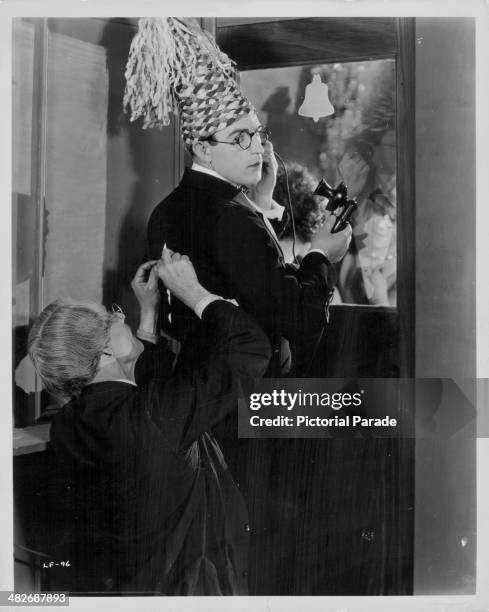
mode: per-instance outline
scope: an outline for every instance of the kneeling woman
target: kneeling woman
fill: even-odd
[[[141,265],[131,285],[142,309],[137,339],[125,323],[121,312],[111,313],[97,303],[57,300],[44,310],[30,331],[29,354],[47,389],[66,402],[52,422],[51,441],[65,479],[64,497],[73,518],[73,531],[65,536],[58,552],[70,560],[63,588],[72,592],[149,593],[175,595],[227,595],[247,593],[247,552],[249,533],[245,504],[228,470],[220,450],[209,429],[237,405],[239,379],[260,377],[268,365],[269,343],[253,321],[236,306],[208,293],[198,282],[190,260],[165,250],[160,261]],[[208,351],[194,369],[179,367],[168,376],[169,355],[159,345],[155,334],[158,299],[158,276],[174,295],[197,313],[208,339]]]

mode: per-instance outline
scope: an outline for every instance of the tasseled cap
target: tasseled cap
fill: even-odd
[[[207,138],[255,110],[243,95],[234,77],[235,71],[233,63],[228,56],[219,50],[213,38],[199,27],[195,20],[176,18],[145,18],[139,20],[138,32],[132,41],[125,73],[126,83],[124,98],[124,109],[130,108],[131,121],[143,117],[143,128],[169,125],[171,112],[180,114],[182,134],[186,145],[190,146],[196,140]]]

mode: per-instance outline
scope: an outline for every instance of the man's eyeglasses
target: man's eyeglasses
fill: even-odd
[[[203,140],[207,141],[211,144],[224,144],[237,145],[243,150],[249,149],[252,143],[254,135],[258,135],[261,145],[263,145],[271,138],[271,133],[269,129],[263,126],[258,127],[253,133],[247,130],[241,130],[232,141],[224,141],[216,140],[212,137]]]

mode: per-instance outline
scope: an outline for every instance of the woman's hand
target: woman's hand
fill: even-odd
[[[337,219],[335,215],[327,212],[326,219],[319,232],[314,235],[311,241],[311,248],[323,250],[330,263],[335,263],[340,261],[346,253],[351,240],[352,228],[348,222],[344,229],[332,235],[331,231]]]
[[[155,268],[157,262],[155,259],[142,264],[138,269],[131,283],[131,287],[137,299],[142,311],[155,310],[159,302],[158,279]]]

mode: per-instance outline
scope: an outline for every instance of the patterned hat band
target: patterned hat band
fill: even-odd
[[[196,77],[192,85],[175,92],[178,102],[182,133],[185,144],[189,145],[196,140],[207,138],[254,111],[254,107],[243,95],[235,80],[222,73],[217,73],[209,63],[202,61],[197,68]]]

